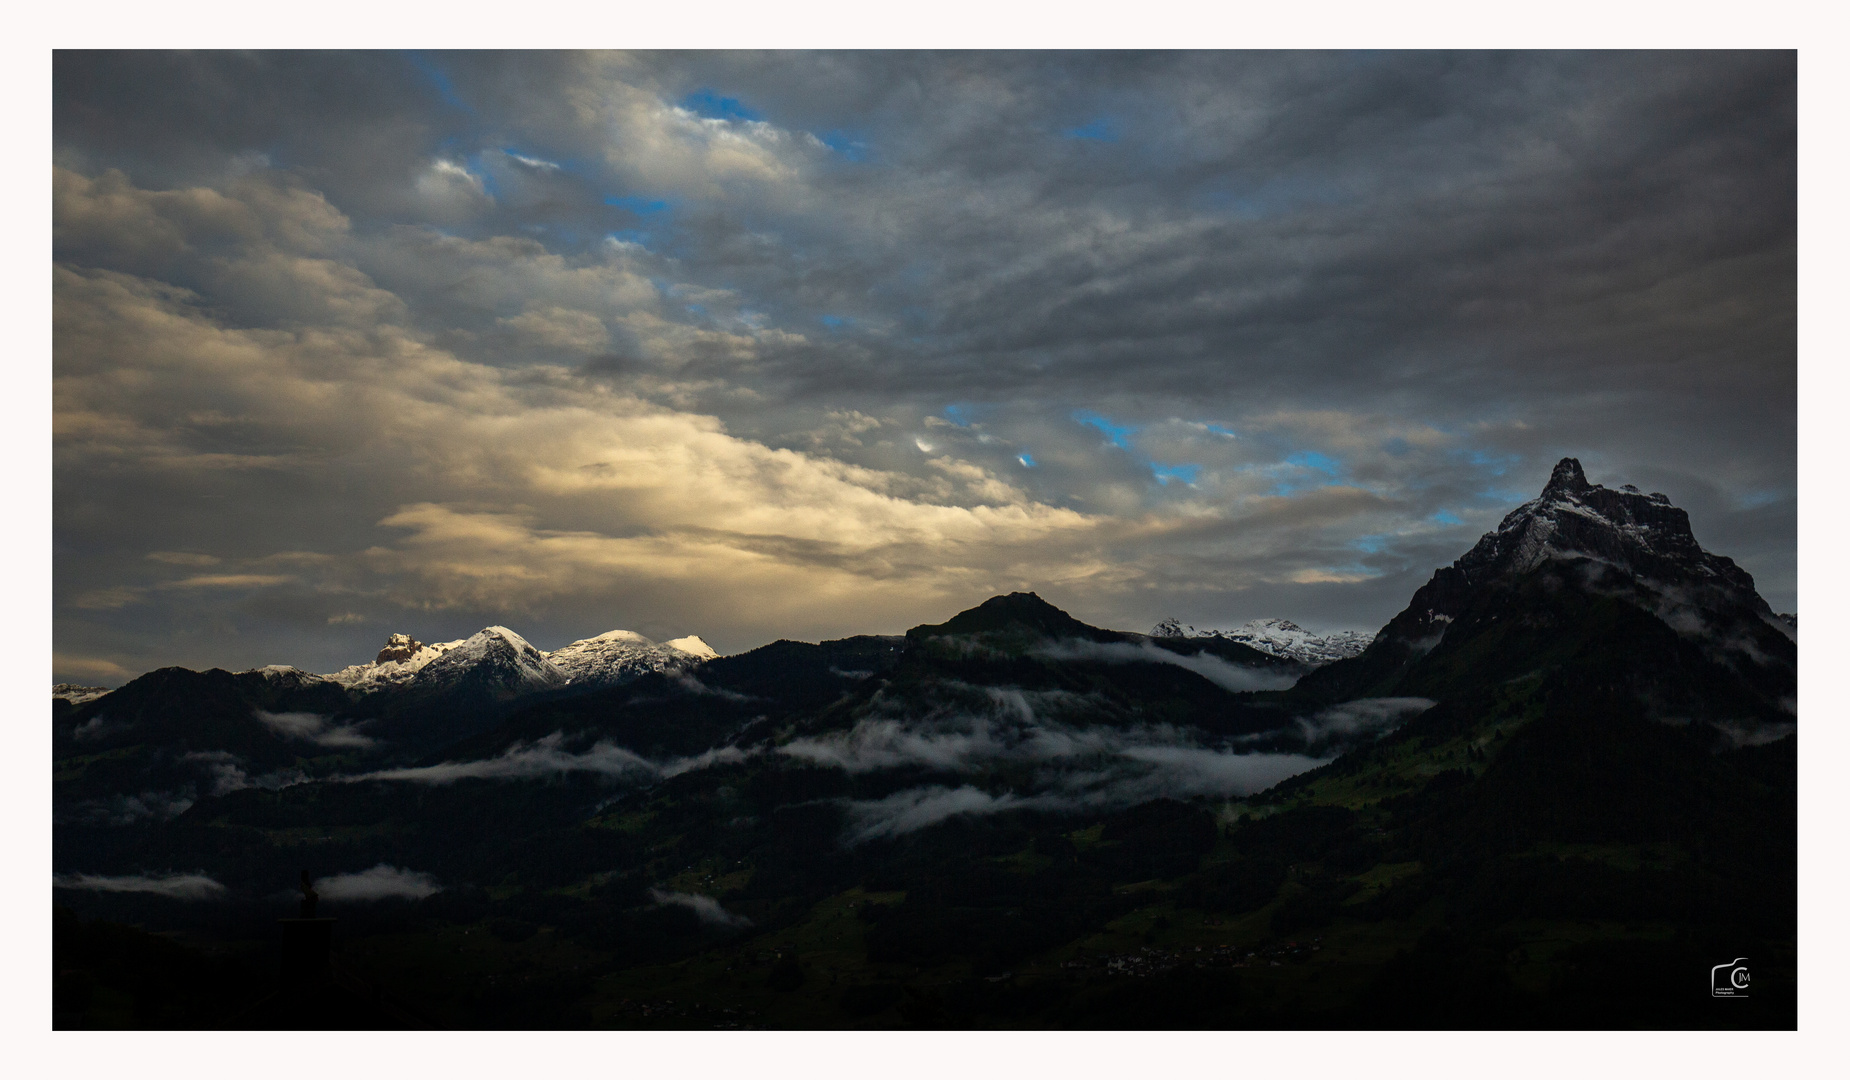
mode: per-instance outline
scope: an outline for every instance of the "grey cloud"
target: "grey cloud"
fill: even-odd
[[[196,802],[196,793],[190,785],[183,789],[163,791],[146,791],[133,795],[114,795],[105,799],[83,800],[56,809],[55,818],[61,823],[119,826],[169,820],[182,814]]]
[[[298,739],[329,748],[364,748],[373,745],[374,740],[356,731],[353,725],[334,725],[330,717],[306,712],[271,713],[263,710],[256,710],[254,716],[263,725],[278,734],[288,738]]]
[[[1333,739],[1349,739],[1356,736],[1382,733],[1435,705],[1435,700],[1418,697],[1398,697],[1394,698],[1362,698],[1333,705],[1310,716],[1298,718],[1296,722],[1308,746],[1325,743]]]
[[[72,874],[54,874],[53,887],[89,891],[143,893],[184,900],[216,899],[226,894],[225,886],[203,873],[183,874],[110,876],[82,873]]]
[[[725,910],[716,899],[705,895],[651,888],[650,894],[655,904],[681,906],[690,909],[703,923],[729,928],[740,928],[752,925],[752,921],[748,918]]]
[[[1057,660],[1094,659],[1112,663],[1157,663],[1180,667],[1193,672],[1226,689],[1237,692],[1289,689],[1297,680],[1297,675],[1242,667],[1210,653],[1185,655],[1159,647],[1147,641],[1102,643],[1073,640],[1064,640],[1037,647],[1033,654]]]
[[[396,781],[441,785],[467,779],[523,780],[580,772],[641,781],[675,776],[688,771],[744,760],[748,753],[733,747],[721,747],[690,757],[655,762],[603,740],[586,750],[575,752],[562,749],[563,734],[555,733],[530,744],[518,744],[492,758],[375,771],[335,778],[345,782]]]
[[[251,787],[272,791],[304,782],[309,777],[299,768],[286,768],[251,776],[245,768],[246,762],[236,755],[226,751],[188,752],[181,760],[201,765],[205,769],[210,786],[205,793],[216,796]],[[344,728],[339,730],[337,738],[346,733]],[[330,745],[350,745],[341,741]]]
[[[851,825],[850,842],[858,842],[895,836],[930,826],[958,814],[986,814],[1012,809],[1040,808],[1048,800],[1032,797],[1018,797],[1010,793],[994,796],[968,785],[953,789],[938,786],[909,789],[878,800],[853,803],[850,807]]]
[[[1116,759],[1091,768],[1043,774],[1040,785],[1028,792],[1004,791],[996,795],[968,783],[952,789],[936,784],[907,789],[878,800],[848,801],[849,828],[843,840],[850,844],[902,835],[962,814],[981,815],[1014,810],[1036,810],[1058,813],[1111,810],[1159,798],[1236,797],[1255,793],[1291,776],[1325,764],[1330,758],[1274,753],[1238,753],[1179,744],[1123,746]]]
[[[390,865],[382,862],[366,870],[323,877],[314,881],[313,886],[320,898],[336,901],[367,901],[383,899],[421,899],[441,891],[441,887],[433,875]]]
[[[1569,452],[1603,483],[1634,482],[1688,504],[1700,538],[1753,571],[1776,609],[1796,607],[1796,54],[1701,53],[108,53],[59,52],[54,61],[55,261],[77,277],[55,299],[57,652],[92,671],[290,662],[325,671],[362,657],[383,623],[441,639],[504,621],[561,642],[603,631],[612,609],[637,629],[700,633],[730,652],[779,636],[888,632],[1011,588],[1037,588],[1095,623],[1141,627],[1170,612],[1202,625],[1281,615],[1307,625],[1377,629],[1433,567],[1452,560]],[[528,515],[536,531],[636,536],[661,527],[634,501],[530,491],[515,460],[431,450],[410,421],[440,406],[508,418],[601,410],[623,394],[720,423],[739,440],[877,474],[880,494],[961,506],[1045,504],[1109,518],[1115,527],[1049,563],[975,559],[879,608],[831,615],[728,604],[685,626],[702,586],[612,571],[607,590],[539,599],[523,622],[504,595],[448,590],[360,557],[403,538],[381,521],[424,503]],[[825,551],[803,536],[740,528],[757,560],[832,564],[865,585],[932,568],[936,550]],[[341,410],[249,415],[265,354],[284,351]],[[169,588],[184,575],[148,552],[194,552],[238,586]],[[420,364],[431,350],[506,375],[505,396]],[[194,381],[147,349],[166,336],[217,372]],[[760,120],[701,116],[697,91],[734,99]],[[176,313],[249,337],[244,352],[175,324]],[[413,407],[378,390],[406,370],[423,386]],[[325,557],[313,571],[259,564],[290,550]],[[1073,418],[1078,409],[1131,429],[1118,443]],[[824,593],[806,579],[751,587],[782,596]],[[828,417],[853,413],[882,423],[831,434]],[[967,426],[926,426],[952,404],[968,407]],[[593,441],[572,448],[575,467],[606,461]],[[110,287],[160,302],[99,303]]]
[[[1069,694],[991,688],[981,694],[989,704],[979,711],[950,704],[922,716],[861,718],[846,732],[795,739],[778,748],[780,753],[804,761],[856,773],[915,766],[974,778],[955,788],[932,783],[878,799],[849,802],[848,843],[903,834],[959,814],[984,814],[1022,808],[1057,812],[1109,809],[1157,798],[1228,797],[1250,794],[1323,763],[1327,758],[1291,753],[1245,753],[1226,747],[1201,745],[1192,734],[1164,726],[1121,728],[1062,724],[1050,716],[1081,702]],[[1032,779],[1016,789],[994,792],[976,785],[984,775],[1003,767],[1028,768]]]

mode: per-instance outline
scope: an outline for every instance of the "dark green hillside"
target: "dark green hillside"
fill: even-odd
[[[1796,652],[1791,623],[1769,615],[1743,571],[1699,549],[1666,499],[1590,486],[1570,459],[1543,493],[1429,582],[1365,652],[1283,686],[1300,668],[1218,639],[1153,639],[1089,627],[1030,594],[1010,594],[903,637],[779,643],[677,672],[515,703],[498,723],[385,780],[298,756],[313,782],[206,792],[119,824],[62,821],[53,839],[63,874],[206,873],[227,888],[201,901],[59,886],[57,900],[90,918],[186,932],[245,951],[264,949],[298,874],[426,874],[442,891],[328,900],[343,969],[435,1022],[454,1027],[1789,1028],[1796,1026]],[[131,732],[159,731],[185,702],[150,703],[116,741],[58,761],[60,785],[140,783],[146,748]],[[171,1009],[134,1014],[161,1025],[209,1012],[209,986],[176,975]],[[257,707],[219,672],[205,675],[214,718]],[[1752,973],[1749,993],[1714,996],[1711,969],[1739,958]],[[97,985],[144,985],[142,973],[88,971]],[[121,690],[62,718],[95,719]]]

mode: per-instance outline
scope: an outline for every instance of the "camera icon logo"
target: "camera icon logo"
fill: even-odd
[[[1713,997],[1747,997],[1746,991],[1750,982],[1749,972],[1745,965],[1747,958],[1738,958],[1728,963],[1717,965],[1712,968],[1711,991]]]

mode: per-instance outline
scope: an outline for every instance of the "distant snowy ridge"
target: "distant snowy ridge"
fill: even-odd
[[[574,642],[548,654],[548,658],[573,684],[621,682],[645,673],[678,671],[719,655],[697,636],[690,636],[659,644],[633,631],[615,630],[595,637]]]
[[[62,698],[74,706],[79,705],[109,693],[109,688],[84,686],[67,683],[55,683],[53,689],[53,699]]]
[[[1154,637],[1209,637],[1232,641],[1278,657],[1310,665],[1319,665],[1359,655],[1374,640],[1374,633],[1350,630],[1337,631],[1324,635],[1315,634],[1285,619],[1259,619],[1230,630],[1213,629],[1199,630],[1170,618],[1160,623],[1151,631]]]
[[[632,631],[614,630],[545,653],[505,626],[490,626],[466,639],[427,645],[403,633],[393,633],[373,661],[348,667],[324,677],[353,691],[367,693],[410,686],[441,689],[485,668],[504,691],[517,693],[551,689],[568,685],[608,685],[624,682],[646,673],[679,671],[719,654],[695,635],[658,643]]]

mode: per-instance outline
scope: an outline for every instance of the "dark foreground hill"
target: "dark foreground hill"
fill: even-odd
[[[492,1027],[1793,1027],[1796,1023],[1796,670],[1791,625],[1767,610],[1744,571],[1702,550],[1667,499],[1587,484],[1576,462],[1564,461],[1546,490],[1420,591],[1363,655],[1309,671],[1221,639],[1153,638],[1090,627],[1030,594],[1010,594],[902,637],[783,643],[579,695],[536,699],[481,733],[415,759],[360,763],[310,781],[206,793],[171,819],[58,826],[59,899],[92,925],[134,923],[193,942],[182,980],[200,1007],[139,1016],[210,1017],[224,980],[262,983],[261,966],[213,967],[212,956],[261,954],[300,869],[309,868],[338,927],[340,964],[439,1024]],[[1752,973],[1747,990],[1717,998],[1712,980],[1738,961]],[[112,976],[91,964],[82,979],[106,1003]]]

